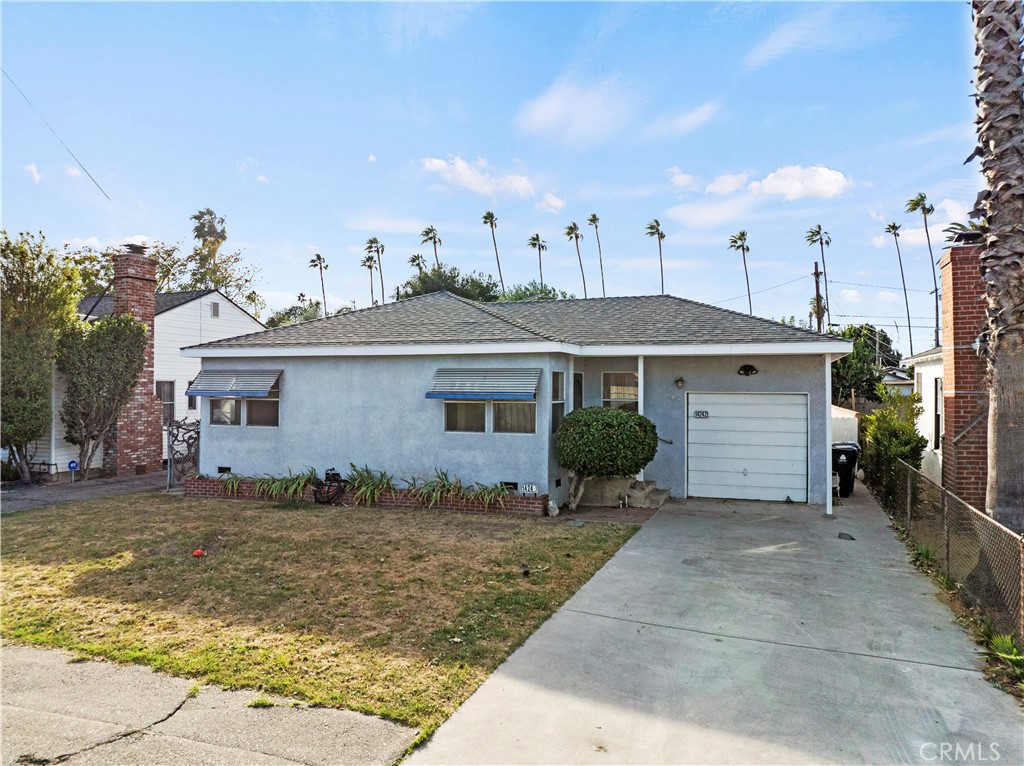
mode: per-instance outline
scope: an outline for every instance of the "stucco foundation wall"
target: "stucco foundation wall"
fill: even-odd
[[[432,476],[436,467],[467,482],[493,483],[501,481],[538,484],[539,494],[548,494],[550,430],[550,355],[545,355],[499,356],[204,359],[203,369],[281,369],[280,425],[276,428],[209,425],[209,401],[202,398],[201,473],[215,477],[222,466],[242,475],[280,475],[313,467],[320,473],[333,466],[344,472],[351,463],[393,473],[397,479]],[[443,401],[424,398],[436,370],[440,368],[543,368],[537,402],[537,429],[535,434],[445,433]]]
[[[756,393],[809,393],[809,503],[825,504],[830,486],[830,470],[826,471],[826,456],[831,454],[830,445],[826,445],[826,419],[831,417],[831,402],[825,391],[825,370],[823,356],[737,356],[733,357],[644,357],[644,414],[655,423],[660,437],[673,443],[660,442],[657,455],[644,472],[644,477],[680,497],[685,496],[686,392]],[[584,406],[601,406],[601,372],[637,371],[636,357],[575,359],[575,369],[584,372]],[[756,376],[744,377],[736,373],[742,364],[752,364],[760,370]],[[677,388],[674,382],[680,375],[685,381],[683,388]]]

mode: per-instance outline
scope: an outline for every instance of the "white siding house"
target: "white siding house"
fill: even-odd
[[[941,346],[904,359],[905,363],[914,365],[914,392],[921,394],[923,412],[917,423],[917,431],[927,439],[928,443],[922,455],[922,472],[928,478],[938,484],[942,484],[942,443],[944,398],[943,389],[943,363]]]
[[[197,403],[185,395],[188,385],[199,373],[202,360],[180,356],[181,348],[261,331],[265,326],[218,291],[159,293],[155,297],[154,336],[154,368],[155,394],[165,394],[165,419],[198,419]],[[78,447],[65,441],[60,412],[65,390],[65,380],[56,371],[54,375],[50,430],[34,446],[33,462],[43,473],[54,474],[65,472],[69,461],[78,458]],[[79,305],[80,316],[95,319],[108,315],[113,309],[113,297],[92,297],[83,298]],[[101,465],[101,450],[93,464],[94,469]]]

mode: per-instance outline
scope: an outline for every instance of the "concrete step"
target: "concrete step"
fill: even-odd
[[[631,507],[642,508],[660,508],[669,496],[669,491],[664,489],[658,489],[652,482],[637,483],[646,485],[638,488],[632,488],[626,493],[629,497],[628,505]]]

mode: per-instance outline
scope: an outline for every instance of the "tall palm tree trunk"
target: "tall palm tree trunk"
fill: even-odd
[[[433,247],[435,258],[435,262],[438,269],[440,266],[436,238],[433,242]]]
[[[981,258],[988,304],[989,392],[987,513],[1019,533],[1024,525],[1024,471],[1020,465],[1024,448],[1024,254],[1024,196],[1021,192],[1024,187],[1024,116],[1021,109],[1022,56],[1024,27],[1024,5],[1018,0],[972,0],[976,47],[977,120],[979,145],[973,156],[980,156],[987,187],[978,197],[975,213],[984,213],[989,229]]]
[[[659,236],[658,240],[659,254],[659,263],[661,286],[661,294],[664,295],[665,293],[664,278],[663,261],[661,239]]]
[[[497,266],[502,293],[505,294],[505,288],[500,263],[500,259],[496,242],[494,227],[491,227],[492,238],[496,259]]]
[[[369,268],[369,276],[371,291],[371,307],[376,303],[374,289],[373,270]]]
[[[381,304],[386,303],[386,294],[384,284],[382,265],[382,250],[378,250],[377,255],[377,266],[379,275],[382,295]]]
[[[747,247],[743,247],[741,250],[745,275],[746,284],[748,296],[748,307],[749,313],[752,317],[752,302],[746,258]]]
[[[588,296],[584,269],[583,267],[582,258],[578,242],[578,238],[575,238],[575,244],[576,248],[580,267],[583,286],[584,296],[585,300]]]
[[[825,312],[827,325],[831,326],[830,311],[830,303],[828,291],[827,267],[825,257],[825,248],[824,241],[819,240],[819,242],[822,258],[822,270],[825,292]]]
[[[606,297],[605,285],[605,281],[603,269],[603,257],[601,245],[599,237],[599,233],[597,225],[595,225],[595,237],[599,252],[599,265],[601,278],[602,292],[602,297]]]
[[[925,233],[933,275],[934,300],[935,314],[934,343],[935,347],[940,346],[940,300],[937,279],[937,268],[933,254],[928,226],[927,211],[923,211]]]
[[[910,354],[913,355],[913,346],[909,303],[904,273],[900,248],[898,242],[898,237],[894,236],[894,240],[896,245],[904,295],[907,318],[908,340],[909,342]]]
[[[544,283],[542,263],[542,249],[538,247],[538,255],[539,269],[540,283],[542,288],[544,287]]]
[[[320,271],[320,276],[322,291],[324,317],[327,318],[328,314],[327,312],[325,288],[323,274],[323,270],[321,266]]]

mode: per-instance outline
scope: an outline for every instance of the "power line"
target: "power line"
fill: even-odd
[[[96,187],[111,204],[114,208],[128,224],[133,232],[138,234],[139,230],[128,218],[88,170],[67,145],[24,92],[5,70],[0,66],[0,70],[7,79],[16,89],[30,107],[72,158],[85,173]]]
[[[786,285],[792,284],[801,280],[810,278],[811,275],[805,275],[795,279],[766,288],[752,292],[750,295],[758,294],[773,290]],[[741,295],[711,303],[708,305],[718,305],[723,303],[741,299],[747,296],[747,292]]]
[[[845,282],[836,280],[832,280],[832,284],[840,284],[847,285],[880,289],[885,289],[897,291],[902,291],[903,287],[894,287],[859,283]],[[907,292],[919,292],[931,294],[935,291],[912,288],[907,288]]]

